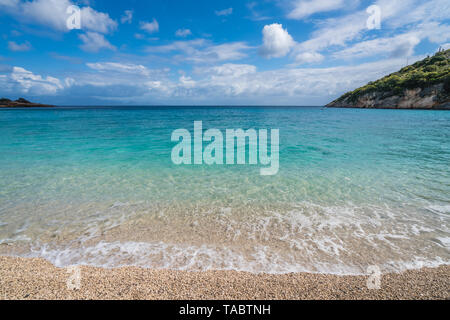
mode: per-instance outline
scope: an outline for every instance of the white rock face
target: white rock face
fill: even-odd
[[[346,98],[340,101],[335,101],[326,106],[328,107],[345,108],[376,108],[399,109],[450,109],[450,101],[448,94],[444,93],[443,84],[438,84],[424,89],[420,88],[409,90],[405,90],[402,95],[395,95],[390,93],[376,92],[362,95],[357,101],[350,101]]]

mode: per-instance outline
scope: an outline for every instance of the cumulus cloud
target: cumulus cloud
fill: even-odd
[[[355,66],[345,66],[326,68],[288,68],[258,72],[253,65],[238,65],[228,64],[207,68],[199,68],[194,71],[200,74],[200,78],[196,83],[195,90],[204,97],[224,99],[228,97],[233,98],[248,99],[256,103],[284,103],[300,105],[314,101],[318,103],[325,103],[330,101],[345,92],[351,90],[399,69],[404,65],[404,59],[389,59],[371,63],[366,63]],[[414,61],[419,58],[416,57],[410,60]],[[190,94],[194,91],[191,87]]]
[[[233,10],[233,8],[229,8],[227,9],[226,9],[215,11],[215,14],[218,16],[227,16],[232,14]]]
[[[17,43],[13,41],[9,41],[8,44],[9,51],[10,50],[16,52],[22,51],[27,51],[31,50],[32,47],[31,44],[27,41],[21,44]]]
[[[85,7],[81,9],[81,28],[96,32],[103,33],[107,33],[111,32],[116,29],[117,23],[111,19],[110,19],[108,14],[102,13],[96,11],[90,7]]]
[[[151,101],[162,101],[174,103],[195,103],[199,102],[214,103],[226,101],[232,103],[275,104],[323,104],[330,101],[346,91],[353,89],[397,70],[404,65],[404,59],[389,59],[352,66],[343,66],[327,68],[285,68],[259,72],[254,65],[229,63],[210,66],[195,67],[192,75],[183,73],[175,80],[168,76],[168,70],[149,70],[145,67],[137,64],[117,62],[100,62],[88,64],[90,71],[73,75],[64,81],[51,77],[43,77],[16,66],[10,74],[0,75],[0,90],[8,90],[16,92],[32,93],[38,95],[59,94],[80,96],[133,103],[147,103]],[[410,62],[413,62],[422,57],[412,57]],[[120,77],[116,76],[120,72]]]
[[[88,99],[103,100],[127,99],[127,101],[135,101],[139,97],[149,93],[161,95],[168,86],[168,76],[169,69],[149,69],[142,65],[129,62],[97,62],[86,64],[89,69],[88,71],[82,71],[71,75],[74,81],[71,87],[65,91],[65,96],[82,96]]]
[[[79,35],[80,40],[82,40],[83,44],[79,47],[83,50],[89,52],[97,52],[103,49],[111,50],[115,50],[116,48],[112,45],[110,43],[102,34],[94,32],[86,32],[88,33]]]
[[[9,92],[18,92],[22,94],[45,95],[51,95],[55,94],[59,91],[61,91],[64,87],[60,80],[56,78],[50,76],[44,77],[40,75],[37,75],[21,67],[13,67],[11,73],[7,75],[1,75],[0,79],[0,83],[3,91]]]
[[[157,20],[155,19],[154,18],[152,22],[141,22],[140,27],[143,30],[149,33],[159,32],[159,24]]]
[[[404,65],[407,55],[413,62],[415,46],[426,39],[433,44],[447,48],[450,41],[450,2],[446,0],[374,0],[373,4],[380,6],[382,13],[382,33],[368,30],[366,24],[368,14],[363,6],[349,10],[347,4],[342,15],[319,20],[311,20],[314,30],[306,41],[296,42],[282,25],[277,23],[266,25],[262,31],[262,44],[258,51],[263,57],[271,58],[288,56],[292,61],[285,68],[259,71],[255,65],[238,63],[256,49],[242,41],[219,44],[207,39],[175,41],[165,45],[146,46],[146,51],[155,56],[182,66],[183,71],[176,76],[168,71],[151,70],[144,66],[150,57],[139,57],[141,62],[113,62],[109,61],[88,63],[86,68],[64,80],[35,74],[22,68],[0,68],[0,90],[15,92],[33,92],[37,94],[74,94],[105,99],[125,99],[136,102],[166,101],[176,103],[177,99],[182,103],[200,101],[225,101],[241,103],[303,104],[327,102],[341,94],[397,70]],[[68,0],[0,0],[0,12],[13,15],[16,19],[25,23],[38,23],[60,31],[66,30],[65,20],[58,16],[60,3],[73,4]],[[105,34],[112,32],[117,25],[107,14],[100,13],[89,7],[85,7],[87,16],[82,21],[84,30],[79,36],[84,51],[115,50],[114,46],[105,39]],[[343,1],[319,1],[303,0],[295,1],[290,14],[292,19],[304,19],[318,13],[345,8],[338,5]],[[356,65],[325,68],[298,65],[315,64],[332,59],[347,63],[346,58],[353,62],[370,57],[386,60]],[[155,20],[141,23],[141,32],[135,37],[146,38],[145,34],[159,31],[159,23]],[[133,16],[125,12],[119,22],[130,23]],[[11,50],[24,46],[23,42],[7,43]],[[176,31],[176,36],[189,36],[188,28]],[[257,3],[247,3],[248,8],[253,11]],[[188,63],[193,64],[192,73],[186,72]],[[348,0],[345,4],[358,2],[356,0]],[[47,5],[55,2],[54,8]],[[309,2],[312,6],[304,7]],[[102,22],[96,21],[97,16]],[[64,10],[63,17],[67,16]]]
[[[192,34],[191,30],[189,29],[178,29],[175,34],[177,35],[175,36],[182,37],[186,37]]]
[[[287,15],[288,18],[295,19],[302,19],[310,16],[316,13],[325,12],[335,10],[343,7],[347,2],[343,0],[319,0],[321,1],[313,0],[298,0],[293,3],[293,8]]]
[[[297,105],[308,104],[325,104],[345,92],[373,80],[397,70],[404,65],[404,59],[389,59],[381,61],[353,66],[344,66],[328,68],[285,68],[274,70],[258,72],[255,66],[242,64],[227,64],[209,67],[199,67],[194,69],[194,73],[198,78],[192,78],[191,86],[187,88],[179,83],[166,82],[159,85],[166,87],[166,91],[160,91],[160,99],[168,98],[175,99],[179,98],[181,102],[192,101],[208,103],[216,101],[223,101],[243,103],[266,104],[293,104]]]
[[[69,0],[35,0],[31,1],[7,0],[0,1],[0,9],[23,23],[32,23],[42,25],[58,31],[66,32],[70,31],[67,27],[66,19],[71,15],[66,12],[67,8],[75,3]],[[114,31],[118,23],[111,19],[108,14],[96,11],[87,5],[81,9],[81,27],[83,30],[103,33],[108,33]]]
[[[260,49],[260,53],[265,57],[269,58],[280,57],[287,55],[295,44],[295,42],[289,34],[285,28],[284,30],[281,24],[274,23],[274,24],[264,26],[262,33],[263,35],[263,44]]]

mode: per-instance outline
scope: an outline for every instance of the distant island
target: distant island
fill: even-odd
[[[450,49],[446,50],[440,50],[434,56],[426,58],[402,69],[383,78],[374,82],[370,82],[366,85],[353,91],[347,93],[326,106],[332,108],[358,108],[403,109],[434,109],[432,110],[445,109],[450,110]]]
[[[50,105],[35,103],[29,101],[23,98],[20,98],[14,101],[6,98],[1,98],[0,101],[0,108],[13,108],[18,107],[22,108],[27,107],[55,107],[51,105]]]

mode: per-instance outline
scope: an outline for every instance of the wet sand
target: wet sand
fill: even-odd
[[[41,259],[29,259],[9,257],[0,257],[0,299],[148,299],[155,300],[192,299],[196,300],[229,299],[243,300],[248,299],[287,299],[291,300],[308,299],[450,299],[450,266],[408,271],[400,274],[384,274],[381,279],[381,290],[367,289],[368,276],[340,276],[320,274],[296,273],[279,275],[259,274],[231,271],[217,271],[195,272],[147,269],[132,267],[109,269],[80,266],[81,281],[79,289],[73,288],[77,283],[71,280],[74,273],[69,273],[68,269],[55,267],[50,263]],[[72,289],[68,288],[68,279]]]

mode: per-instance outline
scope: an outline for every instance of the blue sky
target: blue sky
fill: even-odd
[[[196,0],[107,1],[103,0],[0,0],[0,96],[14,98],[23,97],[40,102],[68,105],[158,105],[323,105],[344,93],[435,52],[439,47],[450,48],[450,1],[446,0],[319,0],[208,1]],[[73,4],[80,8],[81,29],[67,29],[69,15],[66,9]]]

